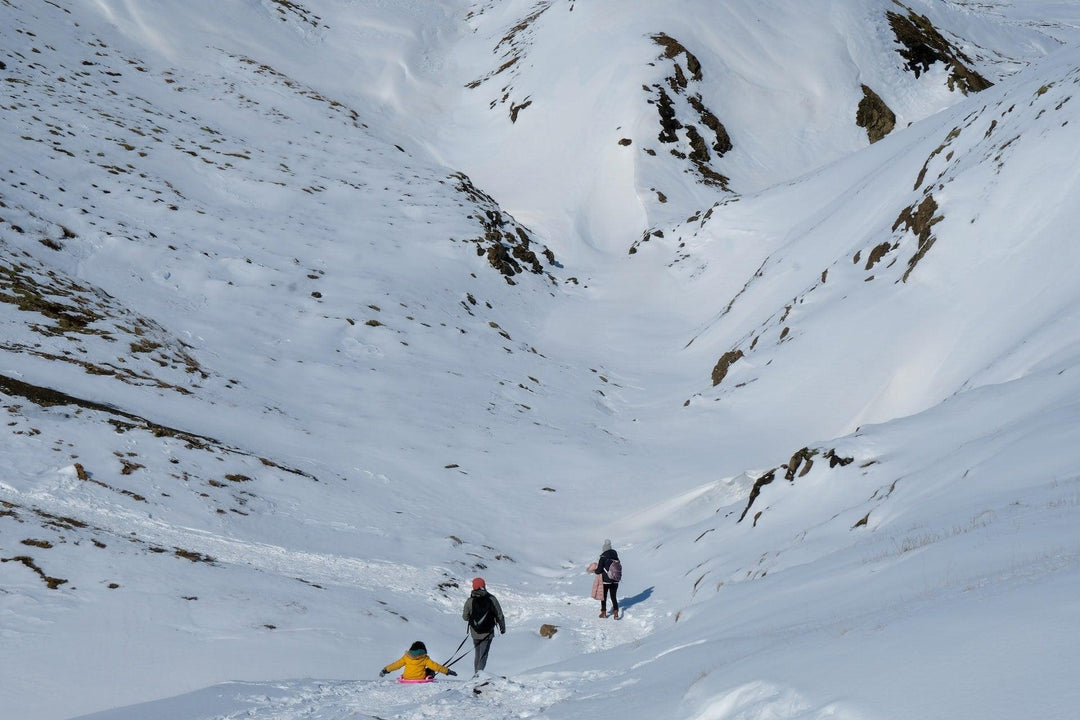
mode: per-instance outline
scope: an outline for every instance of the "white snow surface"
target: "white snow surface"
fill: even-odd
[[[1080,3],[1057,0],[811,0],[230,0],[0,0],[0,400],[6,427],[0,461],[0,715],[15,719],[584,718],[739,720],[1074,718],[1080,705],[1080,244]],[[465,637],[461,608],[477,575],[502,602],[508,627],[476,680],[469,655],[432,685],[402,686],[377,673],[419,639],[441,663]],[[911,71],[888,14],[934,26],[955,57],[994,85],[965,94],[941,60]],[[622,619],[600,619],[586,568],[609,537],[623,559]],[[873,145],[855,119],[865,84],[896,114],[896,129]],[[665,140],[664,112],[678,122]]]

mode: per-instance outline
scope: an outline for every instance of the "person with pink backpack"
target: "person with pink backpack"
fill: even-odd
[[[622,567],[617,552],[612,548],[610,539],[605,539],[602,548],[602,552],[595,566],[594,573],[600,576],[603,586],[603,590],[601,598],[601,611],[598,617],[603,618],[608,617],[606,610],[607,598],[610,597],[612,606],[612,616],[615,620],[620,618],[617,596],[618,588],[622,573]]]

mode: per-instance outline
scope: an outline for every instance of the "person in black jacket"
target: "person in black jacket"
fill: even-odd
[[[610,539],[604,539],[601,554],[594,572],[602,577],[604,593],[601,602],[601,610],[599,617],[604,619],[608,616],[606,610],[607,599],[610,595],[612,607],[612,617],[616,619],[620,618],[617,597],[618,586],[621,575],[621,569],[613,578],[612,564],[617,562],[621,566],[617,552],[612,548]]]
[[[497,625],[501,634],[505,634],[505,621],[501,607],[496,597],[488,592],[483,578],[477,577],[472,582],[473,589],[463,608],[462,618],[469,624],[470,634],[474,644],[474,678],[485,668],[490,648],[494,635],[494,630]]]

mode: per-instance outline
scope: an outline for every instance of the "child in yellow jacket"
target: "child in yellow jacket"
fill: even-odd
[[[416,641],[400,659],[385,667],[380,672],[381,677],[400,668],[405,667],[401,680],[423,680],[433,678],[436,671],[451,676],[457,676],[456,672],[432,660],[427,654],[426,646],[420,641]]]

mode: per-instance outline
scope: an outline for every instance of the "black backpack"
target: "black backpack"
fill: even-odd
[[[487,594],[479,596],[473,596],[470,614],[469,624],[472,629],[478,633],[484,634],[493,632],[496,624],[496,616],[494,604],[490,597]]]

